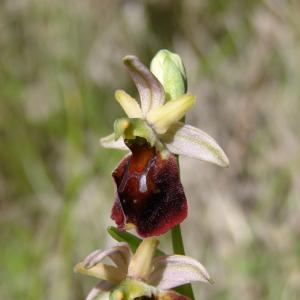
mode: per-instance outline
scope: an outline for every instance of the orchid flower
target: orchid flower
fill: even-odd
[[[144,239],[133,255],[127,243],[119,243],[106,251],[97,250],[93,252],[82,261],[75,266],[74,271],[95,277],[101,280],[89,293],[86,300],[132,300],[136,299],[163,300],[188,300],[188,298],[169,289],[188,283],[197,281],[204,282],[212,282],[211,278],[203,265],[192,258],[181,255],[159,256],[153,257],[159,241],[152,237]],[[109,265],[102,262],[105,258],[109,258],[115,265]]]
[[[181,122],[182,119],[195,102],[195,97],[190,94],[185,94],[178,92],[178,88],[185,89],[184,79],[185,75],[184,68],[180,57],[175,54],[171,54],[171,71],[177,76],[174,84],[169,84],[168,77],[163,72],[161,66],[166,58],[170,59],[170,55],[165,56],[163,60],[159,56],[152,61],[151,68],[152,72],[134,56],[126,56],[123,60],[125,66],[136,86],[139,93],[140,104],[123,90],[116,91],[115,98],[126,113],[127,117],[115,120],[113,133],[99,140],[104,147],[126,150],[131,150],[131,154],[126,156],[112,173],[116,186],[116,200],[112,210],[112,218],[121,230],[128,229],[134,227],[140,236],[144,237],[162,234],[183,221],[187,215],[187,202],[180,179],[178,167],[175,155],[182,155],[213,163],[223,167],[228,166],[229,162],[224,152],[214,139],[199,129]],[[180,72],[174,73],[173,68],[177,68]],[[172,99],[177,95],[179,95],[176,99]]]

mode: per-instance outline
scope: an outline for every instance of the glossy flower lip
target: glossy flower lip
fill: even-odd
[[[145,141],[141,146],[135,143],[129,146],[133,155],[126,156],[112,173],[116,186],[116,200],[112,212],[112,219],[114,219],[119,229],[127,229],[129,224],[134,226],[140,236],[144,237],[163,234],[176,225],[181,223],[187,217],[187,202],[179,176],[179,171],[175,157],[171,154],[163,159],[161,153],[154,147],[150,147]]]
[[[192,282],[206,282],[211,283],[212,281],[207,271],[204,266],[193,258],[181,255],[167,255],[154,257],[154,252],[159,242],[154,238],[145,238],[133,255],[127,243],[118,243],[110,249],[102,251],[97,249],[75,266],[74,271],[101,279],[97,286],[92,289],[86,299],[89,300],[120,300],[124,299],[128,300],[132,300],[139,297],[146,297],[142,299],[154,299],[161,300],[165,299],[176,300],[188,300],[188,298],[172,291],[171,289],[177,286]],[[113,265],[109,265],[102,262],[107,256],[113,263]]]

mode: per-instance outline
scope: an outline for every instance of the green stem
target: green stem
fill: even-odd
[[[179,224],[174,227],[171,230],[172,244],[174,254],[185,255],[184,243],[183,241],[180,224]],[[192,286],[191,284],[186,284],[176,288],[176,291],[188,297],[192,300],[196,300],[195,299],[193,291]],[[176,156],[177,163],[179,171],[180,171],[179,158],[180,157]]]
[[[177,254],[185,255],[185,251],[183,241],[181,232],[181,228],[180,225],[176,225],[171,231],[172,239],[172,245],[174,253]]]
[[[183,242],[180,225],[178,225],[171,229],[172,245],[174,254],[186,255],[185,254],[184,244]],[[188,297],[192,300],[196,300],[195,299],[193,291],[191,284],[186,284],[176,288],[176,291],[179,293],[184,295]]]

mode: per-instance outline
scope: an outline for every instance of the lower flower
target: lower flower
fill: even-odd
[[[177,286],[196,281],[211,282],[210,277],[205,268],[198,262],[192,258],[181,255],[160,256],[154,257],[154,253],[159,242],[154,238],[145,238],[133,255],[127,243],[119,243],[112,248],[104,251],[98,250],[94,251],[81,262],[76,265],[74,271],[96,277],[101,280],[98,285],[91,290],[86,300],[187,300],[190,299],[171,290],[171,289]],[[101,262],[108,257],[113,261],[114,265],[108,265]]]

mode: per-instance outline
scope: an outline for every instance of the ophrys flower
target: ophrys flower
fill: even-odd
[[[74,269],[77,272],[89,275],[101,279],[98,285],[91,290],[86,300],[132,300],[137,299],[162,300],[166,299],[173,300],[188,300],[188,298],[169,289],[194,281],[211,282],[210,277],[204,266],[192,258],[186,256],[178,255],[154,256],[158,241],[154,238],[146,238],[140,245],[133,255],[127,243],[119,243],[110,249],[104,251],[96,250],[86,257],[84,261],[77,264]],[[106,258],[110,258],[114,265],[109,265],[101,262]]]
[[[214,139],[201,130],[180,121],[195,102],[195,96],[188,94],[181,95],[176,99],[170,99],[177,93],[177,89],[168,88],[167,98],[161,82],[134,56],[126,56],[123,61],[138,90],[140,98],[140,104],[124,91],[118,90],[115,94],[116,99],[127,114],[126,118],[117,119],[114,124],[114,133],[100,140],[104,147],[131,150],[132,154],[125,157],[113,173],[113,177],[117,186],[116,199],[112,212],[112,217],[121,230],[133,226],[142,237],[162,234],[183,221],[187,214],[187,205],[185,196],[179,176],[179,172],[175,155],[183,155],[214,163],[224,167],[229,164],[228,158]],[[165,75],[158,71],[158,76],[163,83]],[[175,64],[181,66],[177,59]],[[184,73],[184,67],[179,70]],[[159,60],[160,64],[165,62]]]

